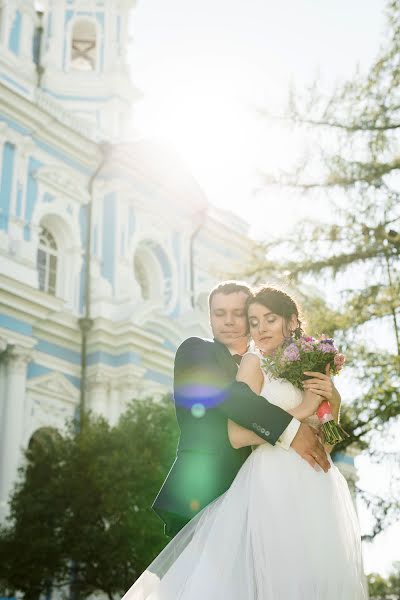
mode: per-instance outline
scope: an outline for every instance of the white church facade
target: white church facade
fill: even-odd
[[[214,210],[189,172],[168,149],[148,141],[124,142],[136,91],[131,84],[126,63],[127,23],[134,1],[48,0],[42,13],[36,12],[33,0],[2,0],[0,16],[0,509],[4,513],[22,455],[33,434],[45,426],[60,429],[79,409],[83,379],[85,406],[115,423],[131,399],[146,396],[158,397],[171,390],[174,350],[187,335],[208,335],[207,292],[218,279],[237,270],[250,255],[252,244],[247,235],[246,224],[231,214]]]

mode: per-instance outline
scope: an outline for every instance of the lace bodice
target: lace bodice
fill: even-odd
[[[298,406],[302,401],[303,392],[288,381],[284,379],[279,379],[270,377],[263,371],[264,382],[261,390],[260,395],[264,397],[271,403],[278,406],[284,410],[288,411]],[[306,423],[316,428],[320,426],[318,417],[314,415],[305,419]],[[257,356],[261,364],[262,357],[258,351],[250,351],[245,354],[251,354]]]

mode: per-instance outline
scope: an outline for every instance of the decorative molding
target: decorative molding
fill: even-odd
[[[50,166],[39,169],[35,176],[36,180],[57,193],[64,197],[66,196],[80,204],[85,204],[89,202],[90,198],[87,189],[82,185],[76,184],[77,176],[75,171],[57,166]]]
[[[8,373],[13,372],[25,375],[28,363],[32,361],[32,351],[24,347],[18,346],[12,344],[6,349],[4,356],[4,361],[8,369]]]
[[[57,119],[62,124],[86,137],[93,142],[97,143],[104,137],[99,135],[98,128],[84,120],[76,116],[70,111],[65,109],[60,103],[53,99],[45,92],[38,88],[35,90],[35,97],[37,106]]]
[[[44,397],[61,400],[69,404],[78,404],[80,394],[78,389],[61,373],[54,371],[53,372],[28,380],[27,385],[27,391],[36,393],[40,398]]]

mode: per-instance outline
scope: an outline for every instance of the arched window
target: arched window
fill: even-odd
[[[42,226],[40,229],[39,240],[39,245],[37,255],[37,264],[39,279],[39,289],[47,293],[54,295],[56,294],[57,272],[58,253],[56,241],[48,229]]]
[[[149,275],[143,262],[140,257],[136,253],[134,260],[134,272],[137,283],[138,282],[143,300],[150,300],[150,287],[151,283],[149,279]]]
[[[147,240],[140,243],[136,251],[134,258],[134,270],[135,278],[140,288],[142,299],[146,301],[149,300],[160,304],[161,306],[168,307],[172,299],[173,293],[172,271],[170,261],[163,248],[155,241]]]
[[[80,71],[94,71],[96,68],[97,46],[96,24],[92,21],[83,19],[75,22],[72,30],[71,47],[71,68]]]

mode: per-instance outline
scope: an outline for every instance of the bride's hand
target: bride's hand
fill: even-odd
[[[333,383],[330,377],[330,368],[329,363],[326,368],[326,374],[315,372],[306,372],[304,373],[312,378],[304,381],[304,389],[305,391],[309,390],[321,396],[325,399],[329,401],[333,401],[333,396],[334,388]]]
[[[324,399],[321,395],[316,394],[316,393],[309,389],[305,390],[303,396],[303,400],[299,408],[301,409],[302,419],[309,417],[315,414],[319,406]]]
[[[320,404],[324,399],[323,397],[317,394],[310,390],[305,390],[303,394],[303,399],[300,405],[288,411],[292,415],[299,420],[302,421],[308,417],[312,416],[317,410]]]

